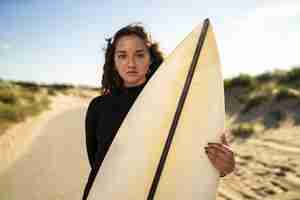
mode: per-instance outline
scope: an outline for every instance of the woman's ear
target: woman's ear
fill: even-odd
[[[150,66],[153,64],[153,60],[150,56],[150,61],[149,68],[150,70]]]
[[[147,70],[146,76],[150,76],[150,75],[152,71],[150,67],[149,66],[148,72]]]

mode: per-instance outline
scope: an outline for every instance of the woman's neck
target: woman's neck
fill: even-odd
[[[145,79],[147,78],[143,79],[136,83],[131,83],[133,84],[129,83],[124,82],[124,87],[126,88],[137,87],[145,84],[147,79]]]

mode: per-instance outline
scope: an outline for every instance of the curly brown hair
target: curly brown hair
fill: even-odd
[[[149,50],[150,55],[151,63],[149,67],[149,72],[147,75],[147,81],[151,77],[159,66],[163,61],[163,55],[159,48],[158,43],[152,41],[150,35],[147,33],[142,25],[135,23],[137,24],[130,24],[124,27],[117,31],[113,37],[106,39],[107,42],[107,46],[105,50],[105,61],[103,67],[102,83],[101,90],[103,94],[109,93],[112,89],[119,88],[123,88],[123,80],[115,69],[114,58],[115,50],[117,42],[121,37],[131,35],[135,35],[142,39],[145,43]]]

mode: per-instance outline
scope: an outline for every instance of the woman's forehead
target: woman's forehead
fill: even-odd
[[[121,50],[121,51],[125,50],[143,50],[147,48],[147,47],[144,40],[139,37],[135,35],[127,35],[125,36],[121,36],[123,37],[119,38],[116,44],[116,51]]]

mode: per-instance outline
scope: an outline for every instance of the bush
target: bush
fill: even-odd
[[[268,95],[259,95],[255,96],[251,98],[250,98],[248,102],[246,102],[246,104],[242,111],[242,113],[245,113],[249,111],[253,108],[262,104],[265,102],[269,101],[270,100],[270,96]]]
[[[291,71],[287,72],[286,77],[286,81],[291,82],[295,81],[299,81],[300,79],[300,68],[293,68]]]
[[[295,68],[291,70],[286,73],[285,76],[282,76],[279,81],[278,83],[283,85],[286,86],[292,87],[298,89],[299,89],[300,85],[300,68]]]
[[[18,100],[18,98],[16,94],[13,90],[9,89],[0,89],[0,102],[13,105],[17,104]]]
[[[29,83],[28,84],[19,82],[14,84],[10,82],[0,83],[0,124],[4,124],[3,125],[0,131],[3,131],[3,127],[7,128],[7,125],[22,121],[28,116],[35,115],[48,108],[50,102],[47,93],[41,90],[37,89],[31,89],[33,88],[39,88],[37,85],[37,87],[33,84]],[[15,85],[20,84],[22,85]]]
[[[57,94],[56,90],[53,88],[48,88],[47,91],[48,95],[52,96],[56,96]]]
[[[244,74],[240,74],[239,76],[231,79],[227,80],[224,81],[224,87],[226,90],[235,87],[243,87],[250,90],[255,89],[256,82],[254,78],[253,79],[250,75]]]
[[[63,84],[51,84],[53,85],[49,85],[49,87],[54,89],[55,90],[63,91],[64,90],[72,89],[75,87],[73,85]]]
[[[285,87],[280,87],[278,91],[276,92],[275,96],[275,100],[279,102],[280,101],[285,100],[291,98],[298,98],[297,95],[296,95],[292,92],[291,92],[289,88]]]
[[[279,128],[280,124],[280,122],[284,120],[286,117],[286,113],[285,113],[282,111],[278,109],[271,111],[269,111],[265,116],[264,114],[263,122],[266,129],[273,128]]]
[[[40,88],[40,87],[37,83],[31,82],[16,81],[12,83],[15,83],[13,84],[19,85],[19,86],[32,92],[39,92]]]
[[[271,111],[269,114],[274,120],[278,122],[279,121],[283,120],[285,117],[285,113],[283,113],[283,112],[279,110],[274,110],[276,111]]]
[[[18,113],[18,107],[14,106],[11,106],[6,104],[0,103],[0,122],[4,121],[8,121],[15,122],[22,121],[24,116],[22,114]]]
[[[254,128],[251,124],[247,123],[243,123],[239,124],[236,128],[235,126],[231,131],[232,134],[236,137],[244,139],[248,138],[255,132]]]
[[[271,81],[273,77],[273,74],[270,72],[266,72],[262,74],[261,74],[257,76],[256,75],[256,80],[258,80],[260,82],[264,82]]]

